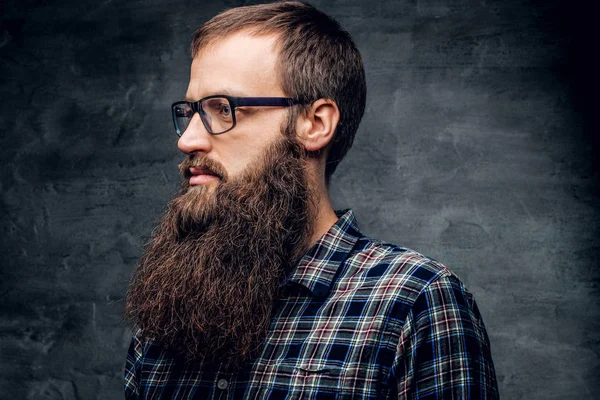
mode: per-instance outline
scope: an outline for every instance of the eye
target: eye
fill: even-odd
[[[220,105],[220,109],[219,111],[221,115],[227,117],[231,116],[231,109],[228,103],[223,103]]]
[[[204,113],[210,115],[213,119],[217,119],[228,122],[233,120],[233,110],[230,105],[229,101],[225,98],[218,97],[216,98],[211,98],[204,100],[201,107]]]

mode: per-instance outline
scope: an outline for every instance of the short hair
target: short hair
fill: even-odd
[[[230,9],[219,14],[204,24],[195,32],[192,43],[192,57],[196,56],[204,47],[222,37],[243,30],[259,35],[272,33],[278,35],[277,43],[279,48],[277,68],[283,91],[288,95],[308,104],[320,98],[332,99],[337,105],[340,112],[340,119],[333,138],[329,145],[326,163],[325,176],[327,182],[352,145],[355,135],[364,112],[366,100],[366,85],[364,68],[361,56],[349,34],[333,19],[309,4],[293,1],[247,6]],[[310,106],[304,106],[301,111],[307,110]]]

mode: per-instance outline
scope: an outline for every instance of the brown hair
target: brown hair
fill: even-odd
[[[325,175],[327,182],[351,146],[365,109],[366,95],[365,72],[360,54],[350,36],[335,20],[310,5],[299,2],[276,2],[278,3],[248,6],[230,9],[216,16],[207,22],[196,31],[192,43],[192,57],[194,57],[206,46],[219,38],[238,31],[247,29],[254,34],[278,34],[279,56],[278,65],[279,77],[285,94],[308,104],[320,98],[328,98],[336,103],[340,112],[340,119],[334,136],[329,145]],[[309,106],[305,106],[302,110],[307,110]]]

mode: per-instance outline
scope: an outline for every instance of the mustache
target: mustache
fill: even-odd
[[[206,156],[188,155],[178,166],[180,173],[184,178],[188,180],[193,175],[190,170],[190,168],[200,169],[207,171],[212,174],[224,181],[227,180],[227,173],[225,169],[222,164]]]

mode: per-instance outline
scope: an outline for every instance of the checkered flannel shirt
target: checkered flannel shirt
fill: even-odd
[[[134,336],[129,349],[125,369],[125,391],[127,399],[450,399],[482,399],[499,398],[488,337],[473,297],[454,274],[444,266],[411,250],[373,240],[361,234],[352,211],[346,211],[338,221],[305,255],[287,282],[284,294],[279,302],[261,353],[243,370],[234,374],[176,361],[163,348]]]

